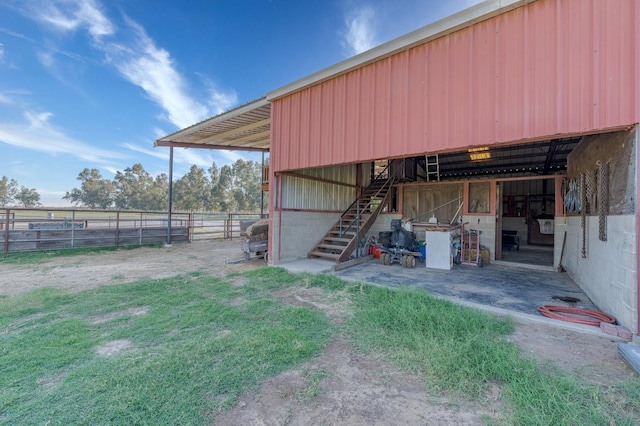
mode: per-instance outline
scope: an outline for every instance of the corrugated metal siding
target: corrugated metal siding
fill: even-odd
[[[355,188],[341,185],[292,176],[282,175],[282,209],[290,209],[332,211],[343,211],[355,200]],[[335,166],[325,168],[301,170],[298,173],[313,177],[351,184],[355,184],[355,166]]]
[[[632,124],[640,121],[640,92],[637,85],[640,5],[639,0],[539,0],[533,3],[309,88],[274,101],[272,108],[272,164],[276,170],[288,170],[424,153],[562,134],[579,133]]]

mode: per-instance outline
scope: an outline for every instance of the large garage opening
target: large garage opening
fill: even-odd
[[[469,272],[491,270],[506,280],[502,289],[514,300],[527,304],[527,299],[539,304],[556,296],[559,287],[542,285],[539,280],[530,280],[525,286],[535,297],[519,289],[515,296],[510,282],[523,280],[522,266],[537,269],[535,273],[552,274],[554,278],[543,278],[547,282],[564,277],[578,285],[598,308],[615,315],[620,323],[636,331],[637,304],[620,304],[620,300],[635,301],[637,296],[636,205],[636,127],[611,132],[433,153],[331,165],[323,167],[277,171],[271,184],[273,217],[270,232],[270,249],[274,265],[308,257],[337,270],[351,269],[365,281],[384,283],[415,283],[441,273],[438,269],[452,270],[450,285],[439,279],[434,292],[449,294],[456,289],[463,271],[469,273],[469,297],[477,302],[485,297],[484,284],[472,280],[481,273]],[[406,229],[416,233],[410,256],[424,248],[413,262],[385,257],[368,244],[373,237],[384,245],[383,235],[393,234],[398,220],[412,222]],[[446,232],[444,241],[428,241],[428,235]],[[431,256],[443,261],[436,266],[428,264]],[[456,253],[465,257],[463,262],[450,261]],[[478,246],[465,245],[465,241],[479,240]],[[482,259],[482,265],[470,261],[475,255]],[[369,261],[377,252],[380,256],[377,263]],[[612,298],[615,293],[627,296]],[[492,290],[497,281],[492,277]]]
[[[497,218],[500,223],[501,233],[500,238],[501,248],[500,257],[495,260],[552,267],[554,262],[555,209],[556,205],[555,182],[554,178],[500,181],[501,189],[500,209]]]
[[[555,222],[563,213],[561,188],[563,178],[566,173],[568,156],[584,137],[574,137],[498,146],[474,148],[460,151],[429,154],[395,160],[391,167],[397,179],[396,190],[390,200],[389,212],[400,212],[404,218],[416,222],[418,238],[423,229],[422,224],[428,221],[452,225],[467,223],[478,230],[483,245],[492,260],[550,268],[554,268],[554,248],[557,243]]]

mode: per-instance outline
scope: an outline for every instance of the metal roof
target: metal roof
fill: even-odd
[[[249,151],[269,151],[270,144],[271,104],[264,97],[210,118],[157,140],[154,146],[168,146],[188,148],[238,150]]]

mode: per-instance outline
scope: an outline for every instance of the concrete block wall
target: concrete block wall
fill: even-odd
[[[465,228],[480,230],[480,245],[489,249],[490,257],[491,260],[495,260],[495,247],[496,223],[494,215],[485,215],[481,216],[475,215],[463,215],[463,223],[466,223]]]
[[[394,213],[392,214],[380,214],[370,229],[367,236],[374,236],[377,240],[379,236],[379,232],[390,231],[391,229],[391,219],[401,219],[402,215],[398,213]]]
[[[568,258],[568,254],[567,243],[565,242],[564,254],[562,254],[563,248],[564,231],[567,231],[568,226],[567,225],[568,218],[564,217],[560,217],[556,216],[554,226],[554,258],[553,265],[555,269],[560,263],[560,257],[563,257],[562,263],[564,268],[567,262]],[[567,241],[569,238],[567,235]]]
[[[311,251],[320,240],[336,222],[339,218],[341,213],[320,212],[284,211],[282,212],[275,212],[269,227],[272,227],[272,246],[269,254],[270,262],[277,264],[296,259],[306,258],[307,254]]]
[[[555,244],[554,257],[558,263],[564,230],[567,229],[567,237],[563,259],[563,266],[572,278],[601,310],[616,317],[618,322],[631,330],[634,334],[638,334],[637,295],[638,288],[637,279],[638,268],[637,233],[634,215],[617,215],[607,217],[607,241],[599,241],[598,216],[586,217],[586,258],[582,258],[582,230],[580,217],[568,217],[565,226],[563,218],[556,220]]]

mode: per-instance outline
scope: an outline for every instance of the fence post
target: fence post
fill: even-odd
[[[192,242],[193,235],[195,226],[195,213],[193,212],[189,212],[188,222],[187,231],[187,241]]]
[[[75,244],[74,246],[75,240],[74,242],[75,234],[75,215],[76,211],[74,209],[72,212],[71,232],[71,247],[74,248]]]
[[[119,219],[120,213],[118,210],[116,213],[116,219],[115,238],[115,247],[118,248],[119,246],[119,226],[120,224]]]
[[[9,225],[10,221],[9,218],[10,214],[10,210],[6,208],[5,213],[5,223],[4,244],[4,253],[8,255],[9,249]]]
[[[143,237],[143,214],[144,213],[140,212],[140,221],[139,240],[139,244],[142,245]],[[135,224],[134,222],[134,226],[135,228]]]

